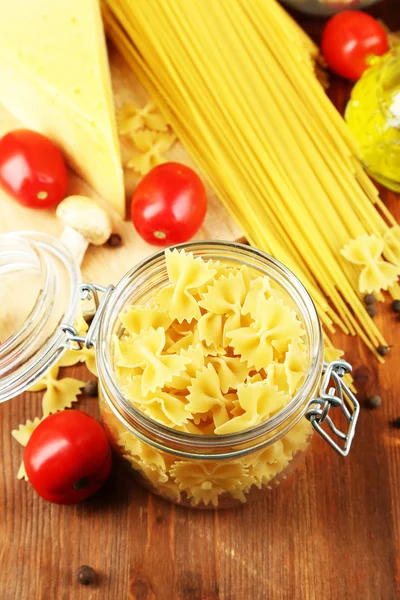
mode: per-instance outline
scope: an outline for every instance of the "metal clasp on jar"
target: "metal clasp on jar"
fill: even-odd
[[[357,399],[343,380],[344,375],[351,372],[352,368],[350,364],[342,360],[337,360],[329,363],[324,363],[323,377],[320,389],[320,396],[310,400],[306,414],[306,418],[310,421],[315,430],[323,437],[336,452],[343,456],[347,456],[350,450],[360,409]],[[346,433],[336,427],[329,413],[331,409],[340,408],[348,423],[348,429]],[[339,438],[344,441],[343,446],[339,445],[327,431],[323,429],[322,425],[324,422],[328,425],[332,432]]]
[[[80,296],[82,301],[89,300],[93,300],[94,306],[93,318],[88,329],[85,336],[81,336],[75,327],[66,323],[61,323],[60,328],[66,333],[68,346],[72,341],[78,345],[78,349],[82,349],[84,346],[91,349],[95,344],[96,338],[101,315],[111,294],[115,287],[112,285],[105,287],[95,284],[82,283],[80,286]],[[101,301],[99,298],[99,293],[103,294]]]

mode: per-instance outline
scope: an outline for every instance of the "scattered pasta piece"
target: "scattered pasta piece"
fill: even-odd
[[[125,103],[117,113],[118,132],[122,135],[130,135],[136,131],[145,128],[155,131],[164,132],[168,131],[168,125],[164,118],[158,110],[154,103],[150,102],[140,109],[135,103]]]
[[[85,345],[82,349],[75,343],[71,341],[71,348],[65,351],[58,362],[58,367],[66,367],[75,365],[79,363],[85,363],[89,371],[96,376],[98,375],[97,371],[94,348],[86,348]],[[88,324],[80,313],[74,326],[80,336],[84,336],[88,329]]]
[[[42,405],[43,415],[47,416],[52,413],[72,407],[72,403],[78,401],[77,397],[80,393],[85,384],[83,381],[68,377],[58,380],[59,367],[56,365],[49,370],[40,381],[33,385],[29,390],[30,392],[46,390],[42,400]]]
[[[371,235],[362,235],[353,240],[341,250],[341,254],[351,263],[364,266],[359,277],[359,292],[366,293],[378,292],[381,290],[386,290],[397,280],[400,273],[400,267],[380,259],[384,249],[384,241],[373,234]]]
[[[132,169],[141,175],[145,175],[154,167],[166,161],[163,155],[170,149],[177,139],[174,133],[160,133],[153,131],[138,131],[132,134],[132,139],[139,153],[132,157],[127,164],[127,167]]]
[[[25,481],[29,481],[29,479],[25,469],[24,461],[22,461],[19,468],[17,475],[17,478],[20,480],[24,479]]]
[[[12,435],[16,441],[24,447],[26,446],[34,430],[35,430],[42,420],[37,417],[33,421],[29,420],[23,425],[19,425],[18,429],[11,432]],[[18,471],[17,478],[22,479],[28,482],[29,479],[26,473],[24,462],[22,461]]]
[[[17,442],[24,447],[26,446],[33,432],[40,423],[42,419],[36,417],[33,421],[29,420],[23,425],[19,425],[18,429],[11,431],[12,435]]]

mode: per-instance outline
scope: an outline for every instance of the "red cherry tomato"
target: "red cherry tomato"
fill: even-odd
[[[359,79],[368,66],[367,59],[373,55],[382,55],[388,51],[388,39],[385,30],[371,15],[358,11],[345,11],[336,15],[329,20],[323,31],[321,45],[322,51],[329,68],[335,73],[345,78],[352,80]]]
[[[143,239],[151,244],[164,246],[184,242],[190,239],[198,230],[203,222],[207,208],[206,190],[199,176],[190,168],[179,163],[169,162],[160,165],[152,169],[142,180],[137,187],[132,197],[131,214],[133,223],[138,233]]]
[[[60,150],[52,141],[43,135],[34,131],[21,129],[9,132],[0,139],[0,185],[22,205],[37,209],[47,208],[57,204],[64,198],[67,188],[67,170]]]
[[[48,501],[59,504],[74,504],[84,500],[96,492],[103,484],[109,475],[111,470],[112,458],[111,451],[106,434],[102,426],[92,417],[82,412],[74,410],[67,410],[50,415],[44,419],[34,431],[29,440],[24,453],[24,463],[27,474],[31,483],[39,495]]]

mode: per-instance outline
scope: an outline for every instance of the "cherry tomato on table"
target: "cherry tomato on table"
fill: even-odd
[[[152,244],[164,246],[184,242],[193,237],[203,223],[207,208],[207,200],[205,187],[200,178],[190,167],[174,162],[168,162],[153,168],[142,180],[137,187],[132,197],[131,214],[133,223],[140,236],[146,241]]]
[[[84,500],[95,493],[104,483],[111,471],[112,459],[111,449],[104,429],[94,418],[82,412],[74,410],[67,410],[50,415],[45,418],[32,433],[24,452],[24,463],[27,474],[31,483],[39,495],[48,501],[59,504],[74,504]]]
[[[64,198],[67,188],[67,170],[60,150],[52,141],[40,133],[31,130],[22,129],[9,132],[0,139],[0,185],[22,205],[37,209],[47,208],[57,204]]]
[[[374,55],[381,55],[387,52],[389,47],[387,34],[378,21],[368,14],[358,11],[344,11],[331,18],[326,25],[323,31],[321,45],[322,52],[329,68],[335,73],[350,80],[358,80],[368,67],[367,59]]]

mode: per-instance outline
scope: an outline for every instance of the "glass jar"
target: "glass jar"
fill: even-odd
[[[330,16],[344,10],[350,10],[363,9],[378,2],[380,0],[282,0],[282,4],[311,15],[324,16]]]
[[[0,402],[10,399],[32,386],[57,361],[68,344],[66,335],[59,326],[61,322],[73,323],[77,314],[80,300],[79,286],[80,280],[80,272],[75,260],[68,250],[57,238],[37,232],[19,232],[0,236]]]
[[[85,299],[90,295],[95,302],[96,312],[85,338],[80,337],[74,327],[71,309],[76,308],[76,293],[72,294],[72,300],[65,314],[65,319],[53,334],[61,336],[53,347],[53,362],[48,359],[47,368],[56,360],[70,341],[95,347],[99,381],[101,415],[113,447],[140,482],[153,492],[176,503],[202,508],[227,507],[256,498],[282,481],[299,461],[308,447],[313,429],[317,430],[343,457],[349,452],[360,407],[341,377],[352,369],[345,361],[323,362],[323,338],[314,304],[299,280],[283,265],[263,252],[240,243],[216,242],[191,242],[178,246],[198,256],[234,266],[246,265],[251,271],[268,276],[289,300],[304,325],[309,362],[303,385],[293,399],[269,420],[251,429],[230,435],[204,436],[173,430],[148,418],[125,399],[114,377],[112,338],[123,333],[118,314],[130,304],[145,304],[168,280],[164,251],[157,252],[130,270],[115,287],[103,288],[94,284],[80,284],[81,297]],[[0,390],[0,402],[28,388],[26,375],[19,370]],[[0,236],[0,258],[2,246],[28,242],[29,253],[38,251],[31,234],[17,237]],[[331,420],[332,409],[339,409],[346,421],[347,432],[340,431]],[[3,350],[4,342],[0,349],[0,374],[12,361]],[[43,374],[43,363],[39,361],[38,378]],[[18,339],[24,329],[23,324],[13,338]],[[73,261],[66,251],[63,257]],[[333,439],[332,432],[338,436],[338,442]],[[29,386],[33,383],[30,369]]]
[[[396,47],[382,57],[373,57],[370,62],[371,66],[364,73],[352,90],[351,97],[346,107],[345,118],[350,129],[358,142],[363,163],[366,169],[371,176],[386,187],[395,191],[400,192],[400,47]]]

